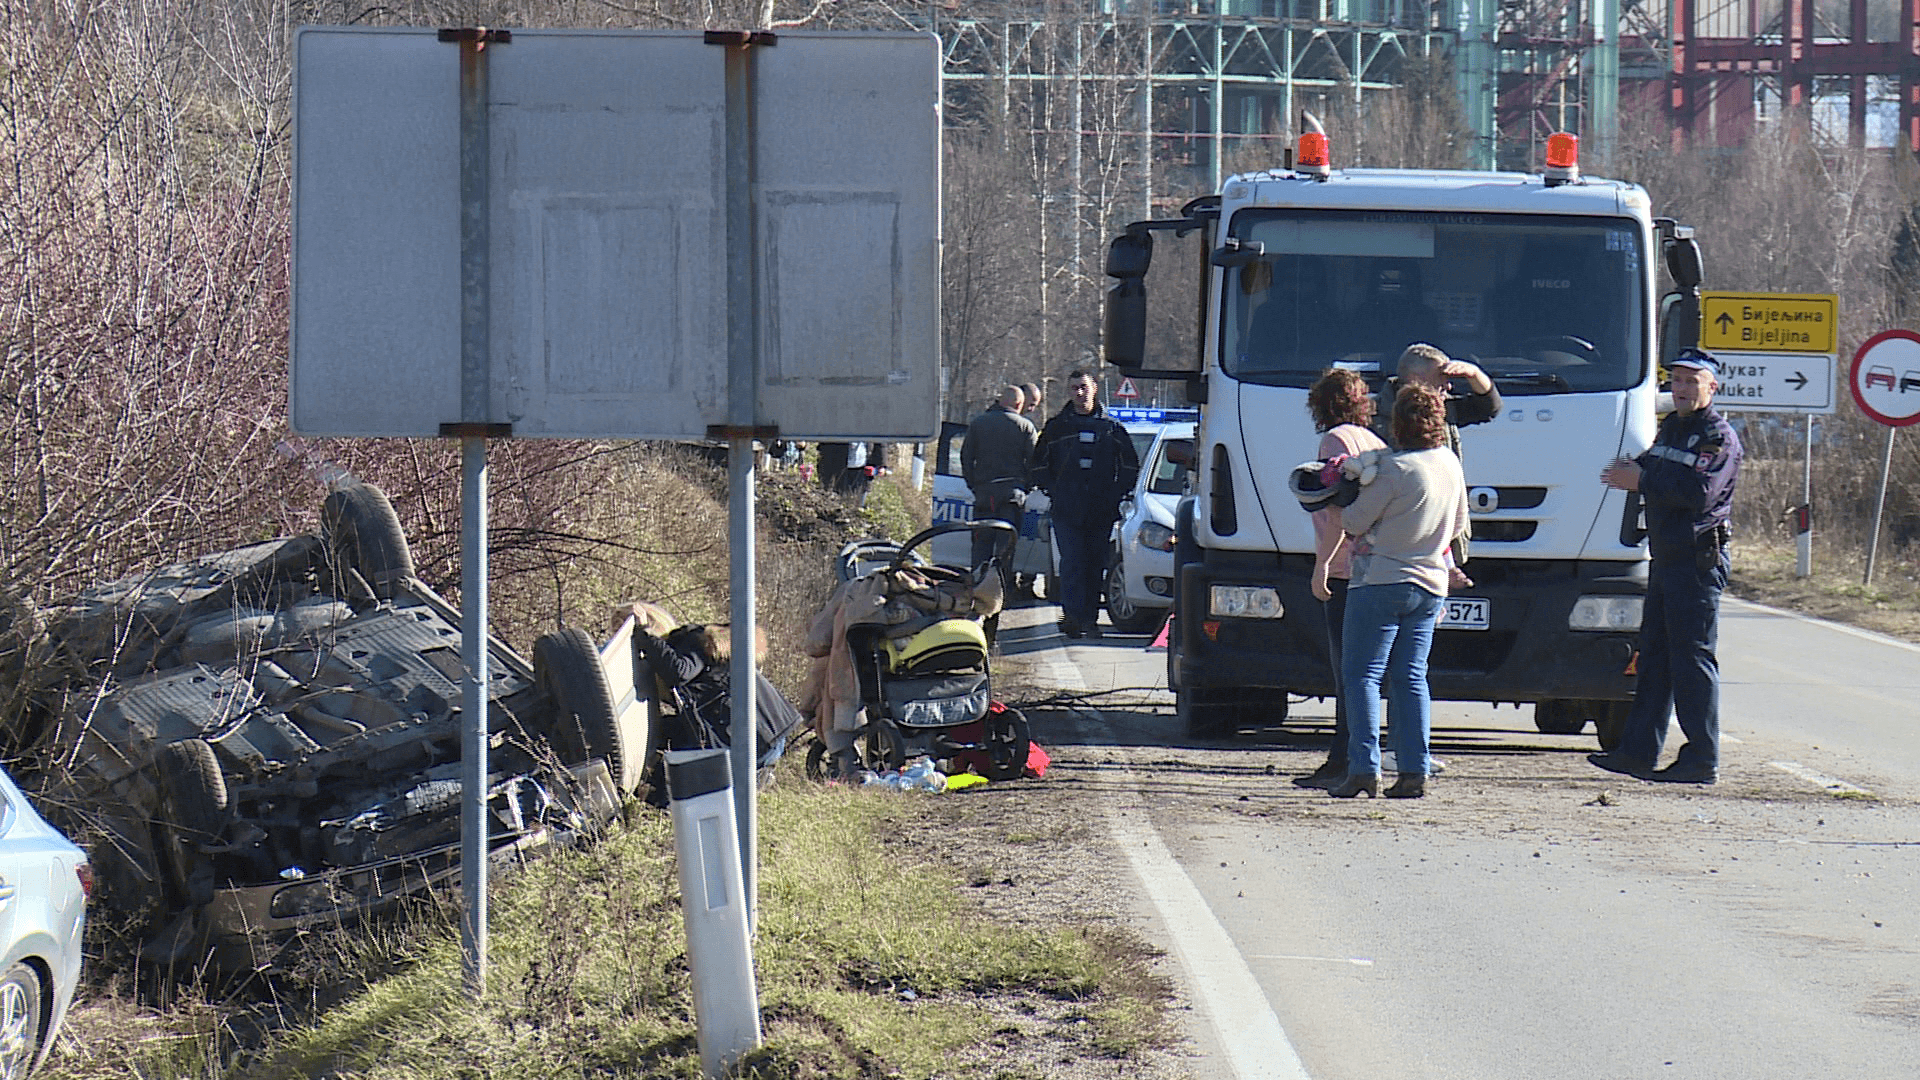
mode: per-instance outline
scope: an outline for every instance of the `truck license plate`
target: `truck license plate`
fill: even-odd
[[[1484,631],[1490,629],[1490,602],[1484,598],[1448,598],[1443,601],[1444,607],[1438,629]]]

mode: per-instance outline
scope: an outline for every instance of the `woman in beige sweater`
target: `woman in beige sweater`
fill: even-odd
[[[1380,688],[1386,681],[1399,776],[1385,794],[1393,799],[1424,796],[1429,759],[1430,705],[1426,672],[1433,634],[1449,583],[1448,545],[1468,527],[1464,483],[1458,459],[1447,446],[1444,400],[1426,387],[1404,387],[1395,400],[1391,423],[1395,442],[1405,449],[1383,461],[1375,478],[1342,513],[1343,529],[1355,545],[1343,627],[1342,686],[1350,728],[1348,776],[1329,793],[1341,798],[1379,794]]]

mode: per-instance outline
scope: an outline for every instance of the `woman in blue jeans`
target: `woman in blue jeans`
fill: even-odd
[[[1342,525],[1354,548],[1343,632],[1342,683],[1350,728],[1347,778],[1328,790],[1336,798],[1380,795],[1380,689],[1386,683],[1399,776],[1385,797],[1423,797],[1429,765],[1430,702],[1427,679],[1428,654],[1449,581],[1448,544],[1468,528],[1465,487],[1458,457],[1448,448],[1444,400],[1437,390],[1403,385],[1395,399],[1391,421],[1394,442],[1404,449],[1381,462],[1376,475],[1342,513]]]

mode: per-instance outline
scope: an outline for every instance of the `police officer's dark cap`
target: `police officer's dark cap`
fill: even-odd
[[[1720,363],[1711,353],[1696,347],[1684,348],[1667,366],[1671,368],[1691,367],[1703,370],[1717,378],[1720,373]]]

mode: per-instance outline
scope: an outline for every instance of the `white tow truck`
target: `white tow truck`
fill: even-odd
[[[1546,174],[1329,168],[1327,138],[1310,116],[1285,168],[1236,176],[1171,219],[1134,222],[1109,245],[1104,358],[1131,379],[1181,379],[1201,412],[1190,491],[1177,520],[1175,604],[1168,673],[1187,732],[1201,737],[1284,720],[1288,694],[1323,697],[1334,691],[1321,607],[1308,588],[1314,548],[1310,517],[1287,490],[1288,471],[1316,454],[1317,440],[1305,402],[1309,385],[1333,365],[1361,372],[1377,390],[1406,345],[1424,340],[1485,369],[1506,402],[1495,421],[1461,429],[1472,524],[1471,588],[1448,599],[1429,665],[1435,699],[1533,704],[1539,730],[1572,735],[1593,721],[1603,747],[1614,743],[1631,700],[1647,558],[1638,496],[1603,487],[1597,474],[1610,458],[1642,452],[1655,434],[1657,360],[1698,339],[1701,264],[1691,229],[1653,214],[1647,192],[1633,184],[1580,177],[1574,137],[1552,137]],[[1189,355],[1146,356],[1146,284],[1156,234],[1200,244],[1197,342]],[[1664,262],[1674,288],[1660,296],[1657,265]]]

